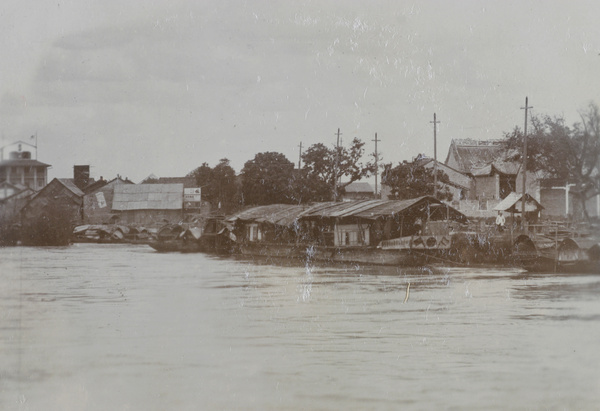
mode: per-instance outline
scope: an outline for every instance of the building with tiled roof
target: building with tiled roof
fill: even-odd
[[[444,164],[470,177],[472,181],[469,199],[482,201],[489,200],[499,201],[516,189],[516,181],[520,167],[519,163],[507,161],[505,148],[499,140],[484,141],[468,139],[454,139],[451,144]]]

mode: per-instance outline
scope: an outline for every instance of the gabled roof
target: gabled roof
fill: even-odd
[[[127,179],[124,179],[120,177],[117,177],[109,181],[103,180],[99,180],[85,187],[83,191],[84,191],[86,195],[94,193],[99,190],[104,188],[107,186],[114,186],[120,184],[128,184],[133,185],[134,183]],[[106,187],[109,188],[111,187]]]
[[[494,140],[490,141],[482,141],[467,139],[454,139],[451,143],[446,161],[447,164],[452,155],[456,161],[459,171],[464,173],[468,173],[474,168],[478,168],[483,167],[498,160],[503,148],[499,142]]]
[[[518,162],[505,161],[506,153],[501,141],[497,140],[484,141],[468,139],[456,139],[451,143],[446,161],[447,164],[452,156],[456,162],[457,167],[462,173],[471,174],[474,176],[481,176],[492,175],[495,171],[501,174],[512,175],[518,174],[520,166]]]
[[[464,173],[453,168],[446,164],[437,161],[437,165],[438,169],[444,172],[448,177],[451,185],[461,188],[470,189],[470,181],[471,177]],[[427,167],[427,166],[432,167],[436,165],[433,163],[435,160],[431,158],[422,158],[418,160],[418,166]]]
[[[101,180],[94,181],[84,187],[83,191],[86,194],[90,193],[104,186],[109,183],[105,180],[101,179]]]
[[[80,197],[84,196],[84,192],[75,185],[74,180],[75,179],[64,178],[66,179],[59,179],[55,178],[54,180],[58,181],[58,182],[64,186],[74,194]]]
[[[517,175],[520,169],[520,164],[516,163],[499,160],[481,167],[473,167],[471,170],[471,174],[474,176],[489,176],[494,174],[495,172],[500,174],[511,175]]]
[[[128,184],[117,184],[114,189],[113,205],[112,209],[117,211],[136,210],[180,210],[183,206],[183,184],[140,184],[136,185]]]
[[[520,213],[522,209],[522,194],[518,194],[515,192],[511,192],[508,196],[501,201],[494,209],[496,211],[501,211],[516,212]],[[539,211],[545,208],[537,201],[537,200],[527,193],[526,196],[525,211],[528,212]]]

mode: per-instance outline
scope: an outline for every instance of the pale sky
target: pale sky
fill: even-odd
[[[367,153],[374,152],[373,134],[378,133],[379,149],[385,162],[396,163],[422,153],[433,156],[433,112],[438,117],[438,159],[443,162],[452,138],[497,139],[516,126],[523,127],[525,99],[528,95],[533,114],[563,115],[569,124],[579,120],[577,113],[591,101],[600,104],[600,1],[580,1],[325,1],[243,1],[211,0],[197,1],[55,0],[4,0],[0,6],[0,129],[3,145],[38,134],[38,160],[52,165],[48,177],[71,177],[74,164],[90,164],[93,177],[113,178],[118,174],[138,182],[152,173],[162,177],[182,176],[207,161],[212,167],[227,156],[237,173],[258,152],[277,151],[297,164],[299,142],[305,148],[320,141],[333,147],[339,127],[345,144],[358,137],[367,143]]]

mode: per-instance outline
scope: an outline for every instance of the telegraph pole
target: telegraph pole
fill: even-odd
[[[299,147],[299,153],[298,168],[300,171],[301,167],[301,163],[302,149],[302,142],[300,142]]]
[[[437,140],[436,133],[437,125],[441,122],[436,120],[436,113],[434,113],[434,120],[429,123],[433,123],[434,127],[434,197],[437,198]]]
[[[528,97],[526,97],[525,102],[525,107],[520,108],[525,110],[524,133],[522,168],[523,175],[522,178],[523,185],[522,192],[522,228],[525,229],[526,227],[526,214],[525,210],[526,202],[526,192],[527,194],[526,185],[527,159],[527,125],[528,109],[532,108],[534,107],[528,106]]]
[[[336,160],[334,172],[334,183],[333,181],[334,187],[333,186],[334,192],[334,201],[337,201],[338,197],[337,184],[338,177],[339,159],[339,153],[340,137],[341,133],[340,132],[340,128],[338,128],[336,135],[337,135],[336,152]]]
[[[378,141],[382,141],[377,139],[377,133],[375,133],[375,139],[371,141],[375,141],[375,194],[376,198],[380,198],[378,196],[378,147],[377,145]]]

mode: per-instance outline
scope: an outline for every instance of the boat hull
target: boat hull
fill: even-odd
[[[384,250],[372,247],[340,247],[288,244],[251,243],[238,246],[239,253],[244,256],[262,257],[270,259],[280,259],[297,260],[304,263],[317,262],[359,264],[399,266],[415,266],[422,265],[426,260],[426,256],[420,253],[414,253],[409,250]]]

